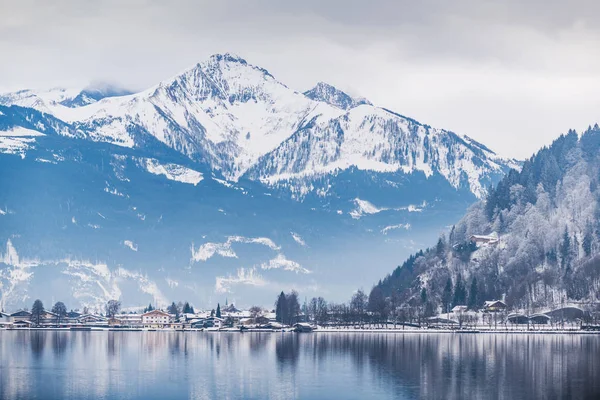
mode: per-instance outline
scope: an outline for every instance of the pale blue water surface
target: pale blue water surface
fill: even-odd
[[[292,333],[133,332],[0,331],[0,399],[363,399],[406,399],[421,398],[444,399],[600,399],[600,335],[457,334],[323,333],[296,334]]]

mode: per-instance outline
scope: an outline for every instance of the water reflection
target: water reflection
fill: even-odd
[[[239,399],[268,398],[344,398],[353,399],[444,398],[451,399],[474,398],[515,399],[542,398],[600,399],[600,335],[530,335],[508,334],[487,335],[451,334],[329,334],[156,332],[78,332],[0,331],[0,398],[124,398],[224,398]]]
[[[31,351],[32,355],[36,358],[40,358],[43,354],[47,337],[45,332],[35,331],[30,334],[29,342],[31,346]]]

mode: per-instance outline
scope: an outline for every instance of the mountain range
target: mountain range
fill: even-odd
[[[130,306],[185,298],[199,306],[213,306],[221,297],[268,304],[279,290],[294,287],[305,293],[320,291],[339,299],[415,248],[420,241],[429,239],[462,214],[470,203],[486,196],[487,188],[498,182],[512,168],[520,168],[518,161],[502,158],[483,145],[467,137],[423,124],[322,83],[303,93],[287,87],[267,71],[231,54],[219,54],[138,94],[105,84],[81,89],[24,90],[0,95],[0,187],[6,188],[0,194],[0,239],[7,247],[0,255],[0,306],[23,306],[34,297],[65,296],[72,305],[98,307],[115,296]]]

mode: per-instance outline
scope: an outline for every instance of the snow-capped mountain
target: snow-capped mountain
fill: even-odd
[[[75,89],[55,88],[37,91],[28,89],[10,93],[0,94],[0,105],[16,105],[24,107],[31,107],[46,112],[51,113],[52,109],[58,106],[62,106],[72,108],[80,107],[94,103],[102,99],[110,97],[115,97],[127,95],[133,93],[128,90],[109,84],[97,83],[81,89]]]
[[[127,96],[107,97],[86,106],[72,108],[66,99],[82,99],[82,93],[72,98],[64,91],[52,91],[45,94],[26,96],[21,92],[3,97],[2,103],[33,107],[70,124],[89,139],[130,147],[142,147],[146,136],[151,136],[195,161],[206,163],[229,179],[235,181],[245,174],[272,186],[284,180],[286,186],[294,185],[297,177],[312,179],[354,167],[362,171],[411,173],[420,172],[428,176],[439,173],[455,188],[465,187],[478,197],[482,196],[487,186],[514,164],[499,157],[484,146],[448,131],[432,128],[383,108],[374,107],[367,101],[357,100],[323,82],[304,94],[294,91],[278,81],[267,71],[231,54],[213,56],[208,60],[143,92]],[[305,183],[291,189],[297,193],[322,189]]]
[[[0,244],[6,243],[6,251],[0,251],[0,305],[24,305],[33,296],[50,296],[57,291],[70,292],[74,303],[97,305],[112,297],[121,297],[126,304],[147,304],[149,295],[164,301],[182,296],[198,304],[213,305],[217,296],[227,292],[243,304],[272,302],[271,295],[285,288],[327,293],[338,299],[382,273],[422,241],[434,237],[440,229],[460,216],[471,202],[483,196],[487,186],[498,181],[515,162],[503,159],[473,139],[423,124],[320,83],[305,94],[289,88],[265,70],[231,54],[216,55],[144,91],[134,94],[112,88],[75,90],[23,91],[0,95]]]

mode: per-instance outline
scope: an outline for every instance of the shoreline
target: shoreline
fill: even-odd
[[[371,329],[349,328],[321,328],[308,332],[303,333],[326,334],[330,333],[369,334],[467,334],[522,334],[545,335],[600,335],[600,330],[564,329],[541,329],[539,330],[515,329],[417,329],[413,328],[409,329]],[[0,329],[0,332],[19,331],[40,332],[160,332],[183,333],[192,332],[217,333],[298,333],[290,330],[249,329],[242,332],[238,329],[171,329],[167,328],[159,329],[133,328],[117,328],[91,327],[91,329],[85,330],[74,330],[67,328],[22,328]]]

